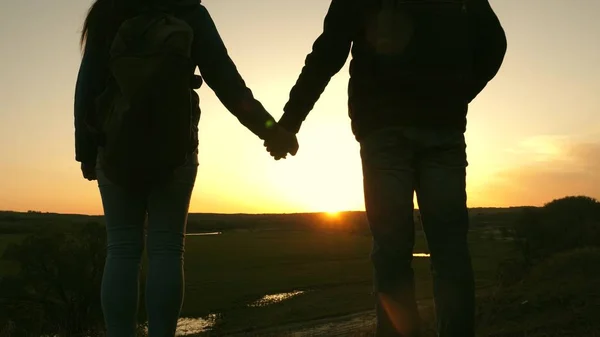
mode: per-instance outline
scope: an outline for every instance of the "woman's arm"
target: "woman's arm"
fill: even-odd
[[[262,139],[266,139],[270,133],[275,123],[273,118],[254,97],[252,92],[246,85],[233,62],[229,56],[226,48],[210,15],[206,9],[200,5],[197,11],[197,15],[193,21],[193,26],[196,36],[193,53],[195,60],[206,83],[215,93],[224,106],[245,126],[255,134]]]
[[[94,136],[86,123],[87,115],[95,113],[95,101],[104,89],[108,75],[107,52],[103,50],[102,45],[93,40],[93,36],[89,37],[85,47],[84,53],[77,77],[74,102],[75,145],[76,161],[84,163],[95,163],[98,149],[98,145]]]

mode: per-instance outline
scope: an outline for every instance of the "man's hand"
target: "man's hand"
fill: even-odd
[[[96,164],[95,162],[93,163],[82,163],[81,166],[81,170],[84,178],[88,180],[89,181],[93,181],[97,179],[96,170]]]
[[[288,131],[282,127],[276,124],[275,129],[272,135],[266,140],[265,139],[264,145],[272,157],[276,160],[285,159],[288,153],[295,156],[299,148],[299,145],[296,137],[294,133]]]

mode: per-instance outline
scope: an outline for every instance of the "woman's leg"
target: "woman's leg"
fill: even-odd
[[[185,232],[190,201],[197,173],[197,164],[193,161],[179,169],[172,180],[168,184],[155,188],[151,193],[148,200],[148,226],[147,249],[149,264],[146,288],[146,302],[149,325],[149,337],[161,337],[174,336],[183,300],[184,289],[183,259]]]
[[[146,200],[144,196],[132,194],[107,180],[101,169],[97,169],[99,186],[104,210],[107,232],[107,255],[102,282],[101,295],[102,305],[108,337],[135,337],[139,296],[139,277],[141,258],[144,245],[144,232],[143,228],[146,215]]]

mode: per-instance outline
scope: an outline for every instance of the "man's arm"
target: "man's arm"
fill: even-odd
[[[215,93],[224,106],[245,126],[255,134],[262,139],[266,139],[274,127],[274,119],[254,97],[252,92],[246,85],[230,57],[214,23],[207,10],[203,6],[199,6],[199,17],[194,20],[195,31],[198,37],[194,52],[194,56],[204,79],[207,84]]]
[[[312,52],[306,57],[305,64],[297,81],[290,93],[290,98],[284,108],[284,114],[278,123],[288,130],[297,133],[301,125],[318,100],[333,76],[339,72],[344,65],[349,55],[356,25],[356,1],[350,0],[332,0],[327,14],[325,18],[323,32],[313,44]]]

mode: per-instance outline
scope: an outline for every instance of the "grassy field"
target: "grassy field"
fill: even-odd
[[[291,323],[349,314],[373,309],[373,302],[371,292],[372,271],[369,257],[371,246],[371,239],[369,235],[327,230],[277,230],[277,223],[270,223],[275,230],[240,231],[232,230],[216,236],[187,236],[185,257],[186,289],[182,317],[196,318],[216,314],[218,318],[215,330],[220,333],[247,331]],[[472,230],[470,240],[478,290],[484,291],[494,284],[498,263],[512,254],[510,243],[483,238],[483,228]],[[431,278],[428,258],[416,257],[413,264],[417,280],[417,297],[422,300],[431,299]],[[256,307],[249,305],[266,295],[291,292],[302,291],[303,293],[281,302],[266,306]],[[26,234],[3,234],[0,238],[0,256],[5,247],[24,238]],[[428,253],[426,241],[418,230],[415,253]],[[0,275],[14,273],[19,267],[0,261]]]
[[[220,314],[222,319],[217,326],[220,331],[259,328],[287,323],[340,315],[372,309],[371,284],[372,277],[369,256],[371,241],[369,237],[344,234],[324,234],[312,232],[256,232],[252,233],[234,233],[208,237],[188,237],[185,266],[187,282],[183,316],[200,317],[213,313]],[[511,252],[506,243],[480,239],[477,232],[472,234],[471,243],[478,288],[483,289],[494,283],[498,262]],[[431,278],[428,258],[415,258],[414,264],[417,280],[418,299],[431,298]],[[247,305],[268,294],[284,293],[293,291],[307,291],[302,294],[280,303],[258,308]],[[426,242],[423,237],[418,236],[415,252],[427,252]]]
[[[328,329],[337,321],[341,330],[358,332],[358,336],[373,336],[372,273],[370,259],[371,241],[364,213],[350,212],[332,218],[323,214],[247,215],[192,214],[188,224],[188,233],[223,232],[213,236],[188,236],[185,256],[186,294],[182,316],[190,319],[192,331],[198,324],[198,319],[210,317],[216,321],[209,335],[264,336],[265,329],[272,328],[276,336],[321,327]],[[477,315],[477,337],[529,337],[600,336],[600,322],[597,318],[600,306],[599,239],[597,232],[600,216],[585,218],[581,209],[573,206],[572,199],[566,198],[559,214],[554,206],[541,209],[553,216],[522,217],[524,208],[504,209],[471,209],[471,230],[469,239],[476,277],[478,310]],[[33,233],[49,233],[53,234],[25,248],[23,257],[34,251],[34,261],[48,255],[48,246],[56,241],[54,234],[86,228],[93,229],[83,242],[96,242],[95,254],[82,256],[74,270],[86,270],[82,265],[90,265],[90,256],[96,256],[97,265],[101,265],[103,243],[91,238],[101,238],[102,227],[81,225],[91,222],[102,224],[103,218],[52,214],[0,212],[0,256],[10,244],[17,243]],[[413,265],[416,276],[417,297],[420,302],[426,330],[424,337],[433,337],[432,283],[428,257],[415,257]],[[534,260],[527,250],[516,251],[516,241],[550,249],[550,253]],[[280,302],[256,306],[255,302],[267,296],[292,292],[296,295]],[[518,241],[504,240],[517,219],[526,220],[519,228],[530,237],[517,237]],[[19,272],[19,265],[0,260],[0,278]],[[428,253],[427,245],[421,231],[417,230],[415,253]],[[55,250],[56,256],[69,256],[62,251]],[[76,279],[86,279],[87,274],[71,274],[78,275]],[[555,226],[556,234],[547,228],[548,224]],[[101,314],[96,314],[94,322],[101,322]],[[21,290],[21,283],[9,283]],[[321,336],[330,336],[327,329]],[[92,288],[86,294],[97,293]],[[532,229],[528,224],[540,225]]]
[[[2,234],[0,237],[0,258],[5,250],[8,246],[14,243],[18,243],[23,240],[26,236],[26,234]],[[12,262],[4,261],[0,259],[0,277],[7,275],[11,275],[17,273],[19,266]]]

